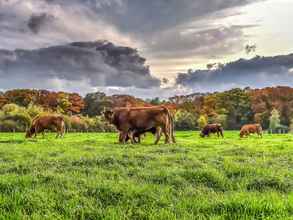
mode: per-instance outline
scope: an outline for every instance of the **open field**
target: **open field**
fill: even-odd
[[[203,139],[195,132],[176,132],[178,144],[170,145],[152,145],[153,139],[150,135],[141,145],[123,145],[115,144],[117,135],[113,133],[90,134],[67,134],[64,139],[55,139],[53,134],[48,134],[44,140],[40,137],[36,140],[24,140],[24,134],[0,134],[0,219],[163,219],[275,219],[293,219],[293,135],[266,135],[262,138],[252,137],[240,140],[237,132],[225,132],[225,139],[219,139],[214,136],[209,139]]]

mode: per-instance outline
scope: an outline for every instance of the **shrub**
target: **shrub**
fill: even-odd
[[[205,116],[201,115],[197,121],[199,129],[200,128],[201,129],[207,125],[207,120]]]
[[[194,130],[196,127],[196,120],[195,116],[191,113],[186,111],[181,111],[183,110],[179,111],[178,111],[175,116],[175,128],[179,130]]]

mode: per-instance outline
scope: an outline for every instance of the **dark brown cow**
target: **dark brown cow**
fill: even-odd
[[[216,133],[218,137],[221,135],[221,137],[225,137],[223,135],[223,129],[221,125],[222,124],[209,124],[205,126],[202,130],[200,135],[201,137],[205,137],[206,135],[208,138],[211,133]]]
[[[173,133],[173,119],[169,111],[166,107],[131,107],[127,108],[115,108],[112,110],[108,110],[103,113],[107,121],[111,123],[116,126],[120,133],[121,134],[120,139],[122,143],[125,143],[128,134],[132,143],[136,143],[133,138],[133,134],[136,131],[146,131],[153,128],[156,128],[156,138],[155,145],[159,142],[161,136],[158,128],[161,128],[165,136],[165,143],[171,143],[171,137],[173,142],[176,142]]]
[[[63,137],[65,132],[65,123],[63,117],[56,115],[46,115],[42,116],[39,116],[34,119],[30,128],[27,132],[26,134],[26,138],[31,138],[34,134],[34,137],[36,137],[38,133],[42,133],[44,137],[44,133],[46,129],[50,130],[53,128],[55,128],[57,133],[56,138],[61,137]]]
[[[251,134],[257,133],[256,134],[261,137],[262,137],[262,126],[259,124],[249,124],[242,126],[242,127],[240,131],[240,136],[242,139],[245,135],[246,137],[249,136]]]

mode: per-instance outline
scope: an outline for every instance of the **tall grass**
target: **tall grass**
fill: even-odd
[[[288,219],[293,219],[293,135],[266,135],[262,138],[252,137],[240,140],[237,132],[226,132],[224,140],[214,137],[202,139],[196,132],[177,132],[177,144],[171,145],[153,145],[153,139],[150,134],[141,145],[120,145],[116,143],[117,139],[116,134],[110,133],[67,134],[64,139],[55,139],[53,134],[47,134],[46,139],[24,140],[24,134],[18,133],[12,134],[0,134],[0,219],[163,219]]]

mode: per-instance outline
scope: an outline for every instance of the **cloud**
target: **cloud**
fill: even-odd
[[[120,47],[106,41],[100,41],[96,42],[77,42],[69,44],[32,50],[16,50],[12,51],[6,50],[0,50],[0,73],[1,81],[0,86],[2,89],[30,87],[36,88],[63,89],[67,89],[76,86],[83,88],[88,87],[88,90],[92,90],[96,87],[105,87],[109,86],[118,87],[126,87],[149,88],[160,86],[160,80],[152,76],[147,66],[145,66],[145,59],[139,55],[136,50],[128,47]]]
[[[244,26],[235,26],[225,27],[223,26],[211,28],[199,31],[191,29],[173,30],[162,32],[156,36],[152,39],[152,43],[147,50],[154,58],[166,59],[170,59],[179,58],[181,59],[194,56],[201,58],[214,59],[224,55],[233,54],[239,51],[243,50],[243,45],[246,38],[243,30],[253,26]]]
[[[20,0],[0,0],[0,48],[12,50],[17,48],[28,49],[35,49],[78,41],[94,41],[98,39],[105,39],[119,44],[137,47],[138,45],[133,39],[126,34],[121,34],[116,27],[107,23],[107,21],[102,20],[99,15],[92,10],[92,5],[88,5],[86,1],[62,1],[59,3],[53,0],[48,1],[42,0],[28,0],[24,1]]]
[[[293,54],[269,57],[261,57],[257,56],[251,59],[241,59],[227,64],[215,70],[206,70],[208,69],[190,71],[187,73],[181,73],[177,76],[176,83],[178,85],[193,89],[195,91],[215,91],[224,90],[237,87],[252,87],[257,88],[261,87],[282,85],[283,86],[292,86],[293,84],[292,70],[293,66]]]
[[[32,32],[36,34],[39,33],[42,27],[54,19],[54,17],[45,13],[40,13],[42,14],[33,14],[29,19],[28,24],[27,24],[29,28]]]

